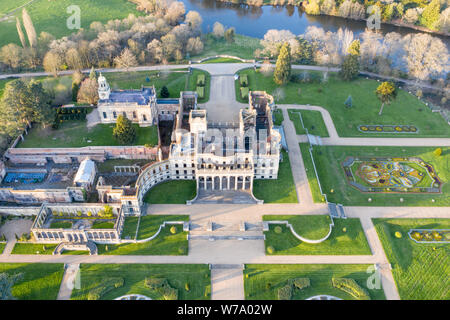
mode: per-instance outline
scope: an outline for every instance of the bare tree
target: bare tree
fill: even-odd
[[[24,49],[26,46],[26,42],[24,34],[22,28],[21,23],[18,17],[16,17],[16,26],[22,46]]]
[[[11,44],[1,47],[0,55],[1,61],[12,69],[17,69],[20,65],[23,53],[23,52],[22,48],[15,44]]]
[[[86,78],[81,84],[80,88],[78,92],[77,101],[80,103],[88,103],[92,105],[97,104],[99,98],[98,95],[98,84],[96,79],[94,79]]]
[[[150,60],[154,63],[158,63],[162,61],[163,57],[163,52],[162,48],[161,41],[154,39],[147,45],[147,50],[149,54]]]
[[[56,53],[52,51],[49,51],[44,57],[43,61],[43,65],[46,72],[52,73],[55,77],[57,76],[63,62],[60,56]]]
[[[198,54],[202,52],[204,47],[203,43],[200,38],[201,37],[196,37],[194,38],[189,38],[187,44],[186,49],[189,54]]]
[[[196,11],[189,11],[186,15],[185,22],[191,29],[195,31],[199,31],[203,20],[202,19],[201,15]]]
[[[114,60],[116,67],[120,68],[124,68],[128,71],[129,67],[134,67],[138,65],[136,57],[129,49],[130,48],[125,48],[122,52],[120,56],[116,57]]]
[[[177,2],[172,2],[168,8],[166,13],[164,17],[167,22],[172,25],[176,25],[177,24],[181,21],[183,20],[185,13],[185,8],[183,3],[181,2],[175,1]]]
[[[224,26],[220,23],[219,22],[215,22],[213,26],[213,35],[217,38],[223,38],[224,36],[225,30]]]

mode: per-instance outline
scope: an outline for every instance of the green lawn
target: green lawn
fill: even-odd
[[[286,151],[282,150],[283,158],[283,162],[279,163],[278,179],[274,180],[268,179],[264,180],[262,179],[254,180],[253,189],[253,193],[256,198],[264,201],[264,203],[298,203],[298,200],[295,185],[292,174],[289,157]]]
[[[322,137],[329,137],[328,131],[324,122],[321,114],[319,111],[309,110],[302,110],[288,109],[289,116],[290,120],[294,122],[295,129],[297,134],[306,134],[306,130],[304,130],[301,124],[299,113],[301,114],[305,128],[308,130],[308,133],[314,135]]]
[[[6,245],[6,243],[2,243],[4,242],[0,243],[0,254],[2,254],[4,249]]]
[[[125,220],[123,230],[121,236],[122,239],[135,239],[139,217],[126,217]]]
[[[103,300],[111,300],[127,294],[141,294],[149,297],[155,300],[159,300],[163,297],[154,290],[147,288],[144,283],[146,277],[167,279],[171,287],[178,289],[178,300],[203,300],[210,299],[209,293],[211,282],[210,272],[208,265],[176,264],[82,264],[80,268],[81,274],[81,288],[73,290],[71,298],[76,300],[87,299],[87,295],[89,291],[99,285],[102,279],[108,278],[123,278],[124,284],[121,288],[114,289],[100,298]],[[185,290],[186,283],[189,283],[189,291]]]
[[[388,259],[392,266],[392,271],[400,296],[402,300],[450,300],[449,282],[450,266],[450,244],[420,244],[416,243],[410,239],[407,233],[411,228],[432,229],[450,229],[450,219],[373,219],[374,224]],[[402,236],[400,239],[394,236],[396,231],[401,232]]]
[[[6,272],[11,275],[21,273],[23,277],[12,287],[12,293],[15,298],[21,300],[56,300],[60,287],[64,271],[63,264],[51,264],[47,263],[43,264],[38,263],[34,264],[4,263],[0,263],[0,273]]]
[[[19,7],[30,1],[31,0],[18,0],[12,1],[2,0],[4,1],[0,1],[0,17],[1,17],[5,14],[10,12]]]
[[[430,109],[413,95],[403,90],[398,90],[397,99],[385,107],[382,116],[377,115],[381,104],[374,92],[379,84],[376,80],[368,80],[362,77],[350,82],[343,81],[334,74],[330,74],[328,83],[298,83],[290,82],[282,87],[285,97],[276,103],[283,104],[308,104],[323,107],[329,111],[340,137],[358,136],[379,137],[450,137],[450,127],[438,113],[432,113]],[[358,125],[415,125],[420,131],[416,134],[363,133],[358,130]],[[270,95],[279,86],[274,83],[272,76],[266,76],[251,69],[244,69],[239,74],[248,74],[250,90],[266,90]],[[353,108],[347,108],[344,104],[349,94],[353,97]],[[246,103],[240,96],[236,86],[236,97],[238,101]],[[293,74],[305,72],[300,70],[292,70]],[[297,93],[300,87],[302,94]]]
[[[44,244],[24,243],[16,243],[12,251],[12,254],[39,254],[52,255],[54,250],[55,249],[57,245],[53,244]]]
[[[92,229],[113,229],[114,227],[114,222],[108,221],[95,221],[92,226]]]
[[[278,109],[273,112],[274,118],[274,125],[279,126],[281,126],[283,121],[284,121],[284,117],[281,109]]]
[[[233,58],[221,57],[217,58],[214,58],[207,60],[201,63],[207,64],[216,63],[241,63],[241,61]]]
[[[182,226],[177,226],[177,234],[170,234],[170,226],[167,226],[162,229],[159,235],[154,239],[150,241],[142,243],[127,243],[115,245],[108,245],[98,244],[98,254],[103,255],[188,255],[188,243],[187,236],[188,232],[182,232]]]
[[[138,15],[145,14],[136,10],[136,5],[126,0],[109,0],[107,3],[100,0],[60,0],[56,1],[40,0],[36,0],[32,3],[27,5],[26,8],[33,22],[35,28],[38,35],[43,31],[48,32],[57,38],[69,35],[77,30],[71,30],[66,27],[66,20],[74,13],[67,13],[67,8],[71,5],[76,5],[80,7],[81,11],[81,27],[87,30],[93,21],[99,21],[104,23],[109,20],[126,18],[131,13]],[[12,18],[0,22],[0,47],[9,43],[13,43],[20,44],[20,42],[16,28],[15,16],[22,17],[22,10],[18,10],[13,14]],[[20,0],[19,4],[15,1],[3,1],[0,5],[0,15],[23,4],[25,0]]]
[[[152,204],[186,204],[186,201],[191,200],[195,197],[196,193],[196,184],[195,180],[174,180],[170,181],[163,182],[155,186],[146,194],[144,198],[144,202]]]
[[[329,215],[263,215],[263,221],[286,220],[292,225],[297,234],[308,239],[313,240],[320,239],[327,235],[329,231],[329,226],[331,222],[331,219]]]
[[[246,36],[238,34],[235,35],[235,42],[230,44],[223,40],[217,40],[210,34],[206,35],[206,39],[203,52],[197,56],[191,57],[195,60],[203,58],[222,54],[236,56],[245,59],[254,59],[254,51],[259,48],[262,48],[260,44],[260,39]]]
[[[271,245],[275,250],[273,255],[370,255],[371,251],[360,222],[358,218],[350,218],[346,219],[334,219],[335,225],[329,238],[323,242],[318,244],[309,244],[301,241],[294,236],[290,230],[284,225],[279,225],[282,229],[282,233],[278,234],[274,231],[275,225],[270,225],[270,230],[264,233],[266,238],[265,243],[266,248]],[[297,233],[298,228],[295,228]],[[304,234],[298,233],[302,236]]]
[[[141,216],[141,219],[139,227],[138,236],[138,240],[145,239],[150,237],[154,235],[158,230],[160,226],[166,221],[189,221],[189,215],[147,215],[145,216]],[[176,225],[176,228],[180,231],[183,229],[182,225]]]
[[[68,229],[72,227],[72,222],[64,221],[53,221],[52,223],[51,221],[50,228],[53,229],[57,229],[61,228],[64,229]]]
[[[300,148],[305,168],[307,177],[311,191],[312,195],[313,201],[317,203],[321,203],[325,202],[325,198],[321,195],[320,189],[314,169],[313,163],[309,151],[309,143],[300,143]]]
[[[61,124],[59,128],[55,130],[50,127],[45,128],[35,127],[30,130],[24,141],[18,144],[17,148],[42,148],[47,147],[55,148],[74,147],[97,146],[119,146],[121,145],[112,135],[114,124],[98,124],[91,128],[86,127],[87,121],[66,121]],[[158,140],[157,126],[144,127],[140,127],[136,124],[134,124],[137,131],[137,136],[132,145],[143,145],[148,144],[157,146]]]
[[[202,74],[205,75],[204,97],[202,98],[198,97],[198,103],[204,103],[208,102],[210,94],[210,87],[211,77],[209,73],[205,71],[197,69],[192,69],[192,72],[189,77],[188,82],[186,89],[188,91],[196,91],[197,85],[197,77]]]
[[[248,300],[278,300],[277,290],[286,285],[289,278],[290,279],[301,277],[306,277],[310,279],[311,286],[302,290],[295,290],[292,300],[303,300],[316,295],[326,294],[347,300],[354,300],[352,296],[338,289],[332,287],[331,279],[334,277],[341,277],[354,279],[360,286],[367,290],[372,300],[384,300],[385,296],[382,289],[368,289],[366,284],[368,276],[367,269],[372,265],[313,265],[309,264],[303,265],[275,265],[265,264],[261,265],[253,264],[249,264],[245,266],[244,275],[244,282],[245,298]]]
[[[432,152],[437,148],[431,147],[377,147],[355,146],[314,146],[313,153],[323,191],[330,202],[356,206],[450,206],[450,166],[450,148],[444,146],[442,156],[436,157]],[[366,157],[420,157],[426,162],[434,166],[438,176],[444,183],[441,193],[364,193],[349,185],[346,179],[344,170],[341,164],[347,156]],[[404,198],[404,203],[400,202],[400,198]],[[372,202],[368,202],[368,198],[372,198]],[[307,166],[309,172],[312,168]],[[436,202],[431,202],[433,198]]]

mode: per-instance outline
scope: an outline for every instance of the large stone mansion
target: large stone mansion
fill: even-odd
[[[150,150],[144,146],[128,147],[101,147],[69,148],[71,165],[70,172],[72,177],[79,171],[77,176],[89,176],[82,173],[86,165],[77,168],[75,164],[87,159],[99,162],[111,159],[154,159],[143,167],[120,168],[115,174],[136,175],[135,183],[125,185],[98,173],[90,189],[98,193],[99,202],[119,205],[124,214],[140,214],[145,194],[155,185],[166,180],[196,180],[197,190],[204,190],[212,192],[219,190],[242,190],[251,194],[254,179],[277,179],[280,158],[281,134],[273,128],[272,118],[273,98],[266,93],[257,91],[249,93],[249,105],[239,110],[239,121],[234,123],[216,123],[208,120],[208,107],[200,108],[197,102],[197,94],[193,92],[181,92],[179,99],[157,99],[155,87],[147,87],[140,90],[112,91],[105,77],[101,75],[98,80],[99,91],[98,115],[102,123],[114,123],[118,115],[122,114],[141,126],[158,125],[159,145]],[[50,189],[39,188],[39,198],[31,183],[24,188],[10,180],[5,186],[0,185],[0,200],[21,203],[37,203],[50,202],[54,203],[83,202],[82,193],[82,185],[71,178],[56,191],[65,196],[54,197],[55,191],[51,181],[57,181],[58,170],[52,169],[56,177],[42,184]],[[64,148],[56,150],[41,149],[10,149],[5,155],[9,163],[41,166],[39,172],[45,173],[44,165],[48,165],[49,161],[56,163],[64,157]],[[12,170],[1,163],[2,177]],[[14,193],[20,193],[20,197],[13,197]],[[79,196],[73,196],[75,190]]]

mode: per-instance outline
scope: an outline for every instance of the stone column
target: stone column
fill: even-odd
[[[219,187],[220,185],[219,190],[223,190],[222,185],[222,176],[219,176],[219,180],[220,178],[219,183]]]
[[[212,185],[212,190],[215,190],[215,185],[214,187],[215,183],[215,177],[213,176],[211,177]]]
[[[227,178],[227,190],[230,190],[230,176],[227,176],[226,180]]]
[[[235,176],[235,190],[239,189],[238,188],[238,178],[239,177]]]

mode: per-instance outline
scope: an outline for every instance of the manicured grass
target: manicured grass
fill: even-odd
[[[450,244],[422,244],[416,243],[409,238],[408,232],[411,228],[428,229],[450,229],[450,219],[373,219],[374,224],[388,259],[392,267],[392,271],[401,299],[408,300],[450,300],[449,284],[450,264]],[[401,232],[402,236],[400,239],[394,236],[396,231]]]
[[[135,239],[139,217],[126,217],[125,220],[123,230],[121,236],[122,239]]]
[[[42,254],[49,255],[53,254],[53,252],[57,245],[53,244],[44,244],[24,243],[16,243],[12,251],[12,254]]]
[[[219,58],[214,58],[207,60],[201,63],[207,64],[214,63],[241,63],[241,61],[233,58],[221,57],[217,57]]]
[[[106,221],[97,221],[93,223],[92,228],[93,229],[113,229],[114,227],[114,222]]]
[[[65,255],[89,255],[89,251],[81,250],[65,250],[60,254]]]
[[[331,222],[331,219],[329,215],[263,215],[263,221],[287,220],[293,227],[297,234],[308,239],[313,240],[320,239],[327,235],[329,231],[329,226]]]
[[[1,17],[5,14],[10,12],[19,7],[25,4],[31,0],[16,0],[14,1],[1,1],[0,4],[0,17]]]
[[[12,294],[16,299],[23,300],[56,300],[60,287],[64,271],[63,264],[51,264],[47,263],[43,264],[38,263],[34,264],[4,263],[0,263],[0,273],[6,272],[11,275],[22,273],[22,279],[16,282],[12,289]]]
[[[284,121],[284,117],[281,109],[278,109],[273,112],[274,118],[274,125],[279,126],[281,126],[283,121]]]
[[[208,265],[178,264],[83,264],[80,266],[81,276],[81,288],[73,290],[71,298],[77,300],[82,299],[86,299],[89,291],[99,285],[102,279],[109,278],[123,278],[124,284],[121,288],[114,289],[100,298],[103,300],[111,300],[127,294],[141,294],[149,297],[155,300],[159,300],[163,298],[159,293],[146,287],[144,283],[146,278],[160,278],[167,279],[171,287],[178,289],[178,300],[201,300],[210,299],[209,295],[205,296],[205,292],[210,292],[211,279]],[[185,283],[189,284],[189,291],[185,291]]]
[[[80,7],[81,11],[81,27],[85,29],[89,29],[90,24],[94,21],[106,22],[113,19],[122,19],[126,17],[131,13],[138,15],[145,14],[136,10],[136,5],[126,0],[109,0],[107,3],[99,0],[60,0],[56,1],[40,0],[36,0],[25,7],[27,10],[33,22],[37,35],[43,31],[48,32],[57,38],[63,37],[72,33],[77,30],[71,30],[66,27],[66,21],[72,14],[67,12],[67,8],[71,5],[76,5]],[[22,9],[15,11],[12,18],[0,22],[0,47],[9,43],[21,44],[19,38],[16,28],[15,17],[17,16],[21,18],[22,14]],[[15,1],[1,1],[10,5],[1,5],[0,10],[3,13],[10,10],[23,4],[23,0],[19,2]]]
[[[282,233],[278,234],[274,231],[275,225],[270,225],[270,230],[264,233],[266,237],[265,243],[266,249],[266,254],[269,254],[266,247],[271,246],[275,249],[273,255],[370,255],[371,251],[360,222],[358,218],[350,218],[346,219],[334,219],[335,225],[329,238],[323,242],[318,244],[309,244],[301,241],[294,236],[290,230],[284,225],[279,225],[282,229]],[[343,228],[346,228],[345,233]]]
[[[159,228],[165,221],[169,221],[173,222],[178,221],[189,221],[189,215],[147,215],[141,217],[138,234],[138,240],[144,239],[148,238],[152,236],[157,232]],[[182,225],[176,225],[176,228],[180,231],[183,229]]]
[[[289,157],[286,151],[282,150],[283,157],[283,161],[279,163],[278,179],[274,180],[269,179],[265,180],[254,180],[253,191],[254,196],[258,199],[264,200],[265,203],[297,203],[298,201],[295,185],[292,174]]]
[[[235,35],[235,42],[230,44],[223,40],[216,40],[211,34],[207,34],[204,43],[205,44],[203,52],[200,55],[192,57],[194,60],[217,55],[223,54],[235,56],[245,59],[252,59],[254,58],[253,54],[256,49],[261,48],[260,39],[246,36],[238,34]]]
[[[309,151],[309,143],[300,143],[300,148],[305,168],[307,177],[311,191],[313,200],[315,202],[321,203],[325,202],[325,198],[321,195],[319,184],[315,173],[313,163]]]
[[[432,113],[428,107],[414,96],[403,90],[398,90],[397,98],[389,105],[385,107],[382,116],[377,115],[381,104],[374,92],[379,84],[376,80],[369,80],[362,77],[350,82],[343,81],[335,74],[330,74],[328,83],[298,83],[290,82],[282,87],[285,97],[276,103],[283,104],[308,104],[323,107],[329,111],[339,135],[343,137],[355,136],[378,137],[450,137],[450,127],[438,113]],[[416,134],[364,133],[358,130],[358,125],[415,125],[420,131]],[[274,83],[272,75],[266,76],[251,69],[241,70],[240,74],[248,74],[250,90],[266,90],[270,95],[279,86]],[[347,108],[344,104],[349,94],[353,97],[353,108]],[[236,96],[238,101],[246,103],[242,100],[237,91]],[[292,70],[293,74],[305,72],[300,70]],[[301,95],[297,94],[301,87]]]
[[[121,145],[112,135],[114,124],[98,124],[91,128],[86,127],[88,121],[66,121],[61,124],[59,128],[55,130],[50,127],[45,128],[35,127],[30,130],[24,141],[18,144],[17,148],[43,148],[47,147],[52,148],[82,147],[89,146],[119,146]],[[149,144],[155,146],[158,142],[157,126],[144,127],[140,127],[136,124],[134,124],[137,131],[137,136],[132,145],[142,145]]]
[[[144,198],[144,202],[152,204],[185,204],[187,200],[192,200],[196,194],[196,184],[195,180],[175,180],[163,182],[155,186],[146,194]]]
[[[450,197],[448,196],[450,192],[450,148],[446,147],[442,148],[443,152],[441,156],[437,157],[433,154],[435,147],[377,147],[355,146],[314,146],[313,150],[316,166],[323,191],[327,195],[328,201],[335,203],[341,203],[345,205],[370,206],[450,206]],[[442,193],[383,193],[379,192],[369,193],[364,193],[353,187],[347,182],[344,170],[341,164],[347,156],[362,157],[417,157],[434,166],[438,176],[443,182]],[[372,198],[372,202],[368,202],[368,198]],[[436,202],[431,202],[433,198]],[[400,202],[401,197],[404,201]]]
[[[0,243],[0,254],[2,254],[4,249],[6,245],[6,243]]]
[[[183,232],[181,226],[177,226],[177,234],[170,234],[170,226],[166,226],[155,239],[142,243],[127,243],[115,245],[103,245],[101,244],[97,245],[98,249],[98,254],[109,255],[188,255],[188,247],[187,232]]]
[[[322,137],[329,137],[328,131],[324,122],[321,114],[319,111],[311,110],[301,110],[288,109],[290,120],[294,122],[294,126],[295,126],[297,134],[306,134],[306,130],[304,130],[301,124],[300,118],[298,114],[300,113],[302,117],[304,126],[308,131],[308,133],[314,135]]]
[[[197,85],[197,80],[198,76],[203,74],[205,76],[204,97],[202,98],[198,97],[198,103],[204,103],[208,102],[210,94],[210,87],[211,77],[209,73],[205,71],[197,69],[192,69],[192,73],[189,75],[188,82],[186,89],[188,91],[196,91]]]
[[[244,282],[245,298],[249,300],[278,300],[278,289],[286,285],[289,278],[290,279],[301,277],[306,277],[310,279],[311,286],[302,290],[295,290],[293,296],[292,300],[303,300],[313,296],[325,294],[330,295],[347,300],[354,300],[352,296],[339,289],[333,288],[331,280],[334,277],[352,278],[362,287],[367,290],[372,300],[385,300],[383,289],[368,289],[366,284],[369,275],[366,271],[372,265],[310,265],[275,265],[265,264],[261,265],[253,264],[249,264],[245,266],[244,275]]]
[[[64,229],[68,229],[72,227],[72,222],[63,221],[61,222],[57,221],[53,221],[52,223],[51,221],[50,228],[53,229],[57,229],[61,228]]]

